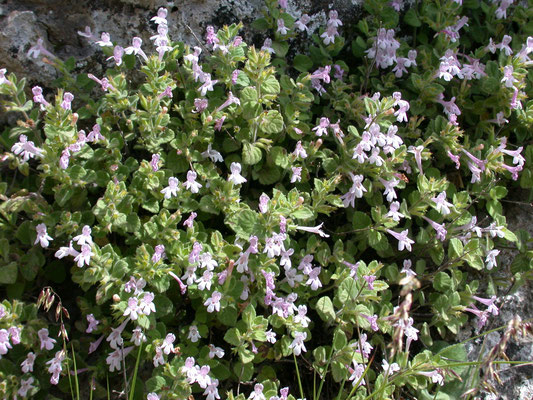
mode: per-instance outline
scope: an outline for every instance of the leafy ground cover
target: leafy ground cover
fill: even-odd
[[[531,7],[506,1],[429,1],[407,7],[400,1],[366,1],[358,21],[340,21],[336,10],[328,10],[326,24],[313,31],[308,26],[311,16],[288,14],[286,2],[265,0],[264,16],[253,24],[265,37],[263,44],[247,45],[239,35],[242,26],[208,27],[198,46],[192,48],[168,37],[167,10],[160,8],[152,19],[157,29],[149,45],[134,36],[130,45],[114,43],[106,32],[80,31],[80,35],[104,51],[110,66],[104,75],[74,74],[75,59],[60,60],[39,41],[29,50],[62,72],[53,94],[37,86],[27,89],[25,79],[0,69],[0,92],[4,109],[17,115],[18,123],[2,132],[0,279],[4,299],[0,308],[0,390],[5,397],[60,398],[234,399],[334,399],[471,398],[482,391],[490,391],[510,339],[531,334],[531,323],[516,317],[504,327],[501,341],[481,361],[467,361],[463,345],[454,337],[470,318],[475,318],[481,336],[488,319],[498,313],[498,295],[517,289],[531,274],[533,256],[527,231],[509,231],[501,204],[514,185],[533,188],[531,130],[533,111],[529,54],[533,51]],[[511,245],[520,252],[508,270],[497,276],[500,250]],[[295,55],[290,46],[303,37],[308,42],[305,50]]]

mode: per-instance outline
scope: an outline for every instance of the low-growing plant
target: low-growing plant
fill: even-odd
[[[60,70],[54,94],[35,85],[29,100],[25,80],[0,69],[0,91],[3,108],[17,116],[17,125],[4,129],[0,195],[0,281],[5,298],[0,308],[0,392],[6,398],[49,398],[69,392],[72,398],[227,399],[446,399],[490,389],[510,338],[531,333],[529,321],[512,320],[498,346],[484,360],[470,361],[456,335],[475,316],[479,338],[492,314],[498,314],[498,295],[516,289],[531,273],[533,260],[528,233],[509,231],[501,204],[519,177],[522,188],[533,188],[531,137],[533,110],[529,53],[533,52],[531,8],[507,1],[426,1],[405,6],[402,1],[365,1],[358,21],[341,21],[336,10],[329,10],[326,23],[315,29],[321,19],[287,11],[287,1],[266,0],[264,16],[252,26],[271,35],[257,47],[239,37],[242,24],[206,29],[205,41],[192,48],[168,38],[167,11],[161,7],[152,21],[158,26],[151,54],[138,36],[124,49],[104,32],[97,38],[89,28],[79,34],[100,47],[113,65],[102,75],[74,74],[74,58],[62,62],[39,42],[29,51]],[[500,249],[511,246],[520,252],[507,271],[498,267]]]

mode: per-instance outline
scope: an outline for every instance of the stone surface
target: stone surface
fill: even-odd
[[[27,52],[39,37],[43,38],[46,48],[61,59],[73,56],[87,66],[94,66],[103,62],[100,49],[76,33],[89,26],[98,37],[103,32],[108,32],[113,42],[124,47],[130,46],[133,35],[143,39],[143,48],[152,49],[149,37],[155,34],[155,25],[149,21],[161,6],[168,8],[169,35],[174,40],[179,40],[191,45],[197,45],[203,38],[206,26],[211,25],[219,28],[226,24],[236,23],[242,21],[244,25],[243,36],[247,42],[260,41],[255,45],[260,45],[264,39],[259,35],[254,35],[249,28],[254,20],[262,16],[263,0],[176,0],[172,1],[158,0],[82,0],[74,2],[65,0],[0,0],[0,54],[1,66],[19,75],[29,77],[30,83],[44,85],[56,77],[56,72],[52,67],[39,60],[29,59]],[[358,1],[348,0],[307,0],[297,1],[289,1],[288,12],[297,19],[304,13],[310,14],[312,21],[310,26],[316,28],[325,25],[328,9],[336,9],[346,25],[357,21]]]
[[[476,399],[488,400],[533,400],[533,365],[518,366],[514,365],[500,365],[499,374],[502,384],[490,381],[498,392],[497,396],[486,393]],[[499,316],[490,316],[488,325],[484,330],[489,330],[505,325],[517,315],[524,321],[533,319],[533,282],[528,282],[515,293],[506,295],[503,290],[498,305],[500,309]],[[526,190],[514,189],[508,201],[504,203],[506,216],[510,231],[516,232],[521,229],[526,231],[533,236],[533,205],[525,201],[530,193]],[[483,358],[502,339],[503,329],[467,343],[466,348],[470,361],[476,361]],[[510,360],[519,361],[533,361],[533,336],[510,340],[506,353]],[[502,287],[504,291],[508,284],[510,274],[510,265],[517,251],[510,249],[503,249],[498,258],[499,264],[496,279],[500,278],[506,285]],[[458,340],[462,341],[476,334],[476,321],[472,320],[458,335]]]

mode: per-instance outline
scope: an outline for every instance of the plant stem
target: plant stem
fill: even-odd
[[[138,355],[137,353],[137,358],[134,371],[131,385],[131,389],[129,393],[129,400],[133,400],[134,396],[136,382],[137,374],[141,356],[142,345],[142,341],[139,346]]]
[[[298,383],[300,392],[301,399],[302,398],[303,400],[304,396],[303,389],[299,372],[298,364],[297,362],[296,355],[293,353],[294,360],[297,376]]]

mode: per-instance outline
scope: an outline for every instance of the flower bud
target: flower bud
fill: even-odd
[[[114,294],[113,297],[112,296],[114,302],[117,303],[120,301],[120,298],[118,294]]]
[[[211,123],[213,119],[214,118],[210,115],[206,117],[206,123]]]
[[[71,125],[75,125],[77,122],[79,118],[79,115],[77,113],[73,113],[72,116],[72,120]]]

